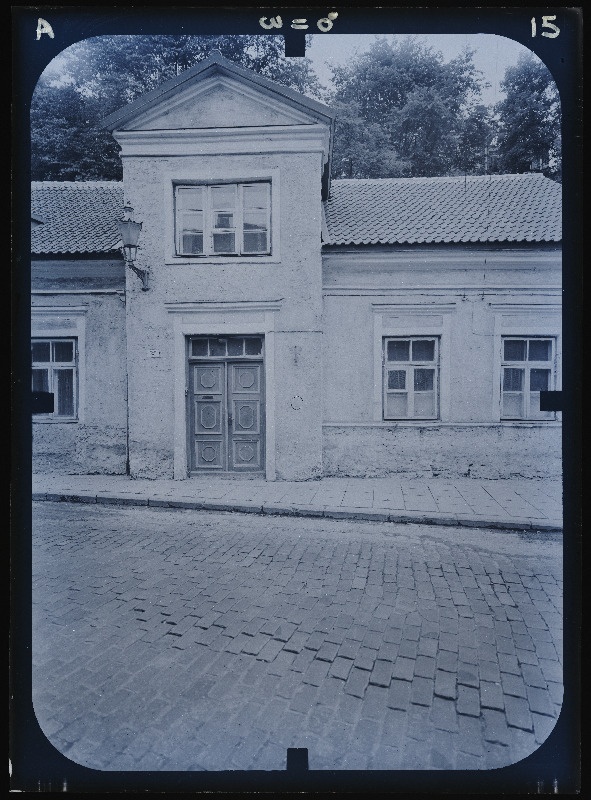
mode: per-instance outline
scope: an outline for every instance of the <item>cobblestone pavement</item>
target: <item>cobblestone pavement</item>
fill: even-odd
[[[308,747],[310,769],[490,769],[515,763],[534,751],[552,730],[562,703],[561,537],[557,534],[513,533],[476,529],[174,510],[45,502],[33,504],[33,699],[40,726],[55,747],[76,763],[103,770],[284,770],[287,747]]]

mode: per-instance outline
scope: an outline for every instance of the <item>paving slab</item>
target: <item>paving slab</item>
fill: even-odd
[[[131,478],[127,476],[50,475],[36,474],[33,478],[33,499],[40,500],[129,505],[142,505],[262,514],[368,520],[383,522],[472,527],[489,527],[501,530],[523,530],[553,533],[562,530],[562,490],[560,481],[501,481],[470,479],[446,480],[435,478],[421,480],[398,477],[364,479],[328,478],[308,482],[266,481],[261,478],[244,481],[212,476],[200,476],[178,481],[167,479],[152,480]]]

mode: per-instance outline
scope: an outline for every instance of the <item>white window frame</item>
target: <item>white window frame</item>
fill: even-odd
[[[383,420],[428,420],[433,421],[439,419],[440,415],[440,376],[440,341],[438,336],[389,336],[383,338]],[[433,387],[434,399],[434,414],[420,414],[415,412],[415,395],[419,392],[414,387],[414,375],[415,369],[428,369],[433,370],[434,376]],[[407,412],[406,416],[388,415],[388,395],[406,394],[407,402]],[[405,361],[388,361],[388,346],[389,342],[409,342],[409,359]],[[427,361],[412,358],[412,352],[413,342],[434,342],[434,359]],[[388,373],[393,370],[405,372],[405,389],[389,389],[388,384]]]
[[[48,414],[33,415],[32,420],[34,424],[80,424],[85,422],[86,404],[85,400],[86,390],[86,346],[85,342],[87,305],[77,306],[31,306],[31,340],[58,340],[75,339],[77,344],[76,369],[77,374],[76,387],[76,417],[64,417]]]
[[[556,420],[556,412],[546,411],[532,411],[531,404],[532,400],[530,387],[531,369],[544,369],[550,372],[548,391],[554,391],[556,384],[556,374],[557,346],[556,337],[550,335],[546,336],[540,335],[532,336],[506,335],[501,335],[500,372],[500,416],[502,421],[533,421]],[[543,361],[529,360],[529,349],[531,341],[549,341],[551,348],[551,354],[550,359]],[[514,369],[523,371],[524,379],[521,391],[504,390],[504,377],[506,369]],[[504,398],[505,394],[522,394],[522,414],[518,416],[503,413]],[[525,359],[521,361],[509,360],[505,358],[505,345],[506,341],[517,341],[525,343]],[[539,405],[539,392],[535,392],[538,396],[538,407]]]
[[[221,182],[210,184],[176,183],[175,188],[175,252],[176,256],[195,258],[233,256],[248,257],[267,256],[271,254],[271,243],[272,239],[271,224],[271,180],[266,181],[232,182]],[[255,251],[246,251],[244,243],[244,189],[256,186],[265,186],[267,191],[265,230],[267,234],[267,246],[265,250]],[[181,224],[181,215],[188,212],[183,212],[178,206],[179,191],[185,189],[202,189],[203,217],[203,253],[191,253],[183,252],[182,243],[183,228]],[[216,228],[215,223],[215,216],[217,212],[223,213],[226,209],[216,207],[213,200],[214,190],[223,187],[232,187],[234,191],[234,208],[226,210],[233,215],[234,226],[230,228]],[[214,238],[215,234],[234,234],[234,250],[216,251],[214,245]]]
[[[555,363],[554,390],[561,391],[562,371],[561,367],[562,355],[562,307],[559,289],[554,297],[541,299],[527,303],[519,302],[491,302],[490,307],[494,314],[494,335],[493,386],[491,401],[492,420],[508,426],[561,425],[562,411],[557,411],[553,419],[507,419],[501,417],[502,403],[502,374],[503,338],[522,339],[540,338],[555,340]]]
[[[236,263],[241,265],[252,264],[276,264],[281,262],[280,219],[280,169],[276,167],[261,169],[242,169],[232,165],[222,167],[218,165],[206,164],[198,170],[193,167],[187,169],[181,173],[178,169],[164,171],[162,175],[162,185],[165,211],[163,245],[164,249],[164,263],[168,265],[199,265]],[[270,186],[268,244],[267,253],[190,254],[181,255],[178,251],[178,237],[176,221],[176,187],[208,187],[227,184],[246,185],[266,182]]]
[[[48,374],[48,392],[54,394],[54,411],[44,414],[34,415],[61,421],[74,421],[78,419],[78,365],[79,361],[78,344],[76,337],[43,337],[31,336],[31,345],[36,344],[48,343],[50,348],[50,361],[32,361],[32,370],[46,370]],[[60,415],[58,411],[59,405],[57,373],[65,370],[73,370],[73,390],[72,395],[73,415]],[[54,343],[73,343],[73,359],[69,362],[53,361]]]
[[[373,317],[373,355],[374,361],[373,422],[385,426],[394,424],[398,426],[437,425],[451,421],[451,340],[452,322],[456,309],[456,302],[440,302],[418,303],[408,302],[407,298],[396,298],[395,302],[373,301],[371,305]],[[412,418],[390,420],[384,419],[383,408],[383,387],[384,381],[383,370],[384,338],[400,338],[404,339],[413,337],[422,338],[439,338],[439,415],[438,419]]]

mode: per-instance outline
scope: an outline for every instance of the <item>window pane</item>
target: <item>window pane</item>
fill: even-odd
[[[235,252],[235,233],[213,233],[213,247],[214,253],[231,253]]]
[[[74,358],[73,342],[53,342],[53,362],[72,362]]]
[[[228,351],[228,356],[237,356],[243,354],[243,338],[237,339],[229,339],[227,343]]]
[[[256,184],[254,185],[245,185],[243,188],[244,209],[267,209],[268,205],[268,184]]]
[[[388,370],[388,389],[400,389],[404,390],[406,387],[406,374],[405,370]]]
[[[207,343],[207,339],[201,339],[197,340],[192,340],[192,356],[207,356],[208,352]]]
[[[55,370],[55,375],[57,386],[57,396],[58,400],[57,407],[57,414],[60,416],[74,416],[74,371],[70,369],[62,370]]]
[[[211,356],[226,356],[226,339],[209,339],[209,350]]]
[[[256,253],[267,252],[268,247],[267,244],[267,232],[244,232],[244,253]]]
[[[526,357],[526,340],[504,340],[504,361],[525,361]]]
[[[262,340],[260,337],[245,338],[245,351],[246,355],[260,355],[262,351]]]
[[[409,348],[410,344],[409,340],[393,340],[387,342],[387,359],[390,361],[409,361]]]
[[[177,189],[177,206],[179,209],[198,210],[203,210],[203,191],[201,187],[183,187]]]
[[[225,229],[234,227],[234,217],[232,213],[224,212],[217,212],[215,215],[214,227],[218,229]]]
[[[201,232],[203,231],[203,218],[204,216],[202,211],[195,211],[197,212],[183,213],[182,218],[182,223],[183,231],[188,233]]]
[[[524,369],[505,368],[503,372],[503,391],[522,391],[523,389]]]
[[[530,391],[534,392],[545,391],[549,390],[550,376],[550,370],[540,369],[531,369],[530,374]]]
[[[263,211],[258,211],[252,212],[244,212],[244,230],[266,230],[267,226],[267,214]]]
[[[32,391],[39,392],[48,392],[49,390],[48,370],[44,369],[32,369]]]
[[[414,373],[414,387],[415,391],[430,391],[434,389],[434,369],[423,369],[415,368]],[[415,404],[416,406],[416,399]]]
[[[529,344],[528,361],[547,361],[551,360],[551,355],[552,349],[550,340],[530,340]]]
[[[31,349],[33,362],[50,362],[50,342],[32,342]]]
[[[386,398],[386,416],[390,418],[407,418],[407,393],[387,393]]]
[[[503,417],[516,418],[523,418],[523,393],[503,393]]]
[[[226,185],[224,186],[220,186],[212,187],[211,191],[212,205],[213,209],[228,210],[235,208],[235,185]]]
[[[435,417],[435,392],[421,392],[414,395],[414,416]]]
[[[418,340],[412,342],[412,361],[433,361],[435,353],[435,342],[426,340]]]
[[[184,233],[182,236],[182,254],[199,254],[203,253],[203,233]]]

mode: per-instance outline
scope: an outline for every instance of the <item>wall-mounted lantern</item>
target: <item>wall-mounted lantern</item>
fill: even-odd
[[[133,209],[128,203],[124,207],[124,216],[123,220],[118,221],[118,225],[122,242],[122,250],[126,265],[142,280],[142,290],[146,291],[149,287],[148,284],[149,270],[140,268],[135,265],[135,261],[137,256],[138,242],[142,227],[142,223],[133,220]]]

